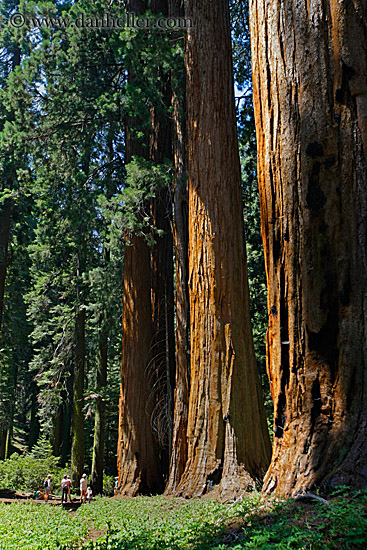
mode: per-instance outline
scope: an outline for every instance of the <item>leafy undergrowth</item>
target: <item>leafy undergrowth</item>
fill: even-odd
[[[9,505],[0,502],[0,550],[52,550],[62,548],[62,544],[66,543],[70,546],[86,537],[88,530],[88,524],[85,519],[69,513],[58,507],[45,502],[38,504],[32,502],[27,504],[21,503],[13,503]]]
[[[349,550],[367,548],[367,491],[351,494],[344,488],[331,497],[328,505],[315,501],[285,501],[263,504],[257,494],[231,505],[219,504],[208,499],[183,500],[160,497],[141,497],[133,499],[114,499],[98,498],[91,503],[83,506],[74,514],[48,504],[35,505],[16,504],[0,506],[0,550],[26,549],[33,550],[82,550],[199,550],[254,549],[259,550],[296,548]],[[88,533],[106,533],[95,540],[87,541]]]

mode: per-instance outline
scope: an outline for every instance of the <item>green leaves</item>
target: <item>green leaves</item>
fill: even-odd
[[[173,169],[172,164],[168,160],[163,164],[155,164],[140,157],[135,156],[132,160],[126,167],[127,176],[125,189],[117,197],[117,201],[119,201],[122,215],[120,220],[125,231],[130,235],[137,234],[145,237],[150,245],[155,243],[155,237],[160,237],[160,232],[154,226],[149,208],[150,201],[157,196],[161,190],[171,186],[173,177]]]

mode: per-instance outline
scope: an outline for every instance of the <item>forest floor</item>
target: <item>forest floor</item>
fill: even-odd
[[[367,490],[352,494],[344,487],[323,502],[316,499],[283,501],[279,500],[264,501],[259,494],[246,496],[235,503],[224,505],[207,498],[188,500],[161,497],[113,498],[98,498],[72,512],[63,510],[61,506],[52,506],[50,502],[38,507],[31,500],[26,504],[17,501],[8,506],[0,502],[0,550],[69,550],[84,549],[107,550],[231,550],[254,549],[258,550],[298,548],[347,550],[367,548]]]

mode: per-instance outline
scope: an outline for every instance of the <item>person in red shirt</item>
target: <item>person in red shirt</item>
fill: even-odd
[[[44,484],[44,495],[45,501],[48,501],[50,493],[51,493],[51,482],[52,476],[49,474],[46,478]]]

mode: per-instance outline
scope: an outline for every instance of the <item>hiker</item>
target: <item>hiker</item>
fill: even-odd
[[[87,477],[85,473],[82,476],[81,480],[80,478],[80,500],[81,502],[85,502],[86,500],[87,488],[88,486]]]
[[[92,495],[93,496],[92,490],[90,486],[88,486],[87,490],[86,499],[89,503],[92,499]]]
[[[48,501],[51,490],[51,481],[52,477],[49,473],[44,482],[44,490],[45,488],[44,495],[45,501]]]
[[[69,498],[69,502],[71,502],[71,480],[69,476],[67,476],[67,493]]]
[[[118,491],[118,476],[115,477],[114,493],[116,495]]]
[[[61,490],[62,488],[61,502],[62,504],[65,500],[65,504],[67,502],[68,492],[68,476],[66,475],[65,474],[63,478],[61,481]]]
[[[41,490],[39,486],[32,496],[33,499],[39,500],[43,500],[44,498],[44,494]]]

